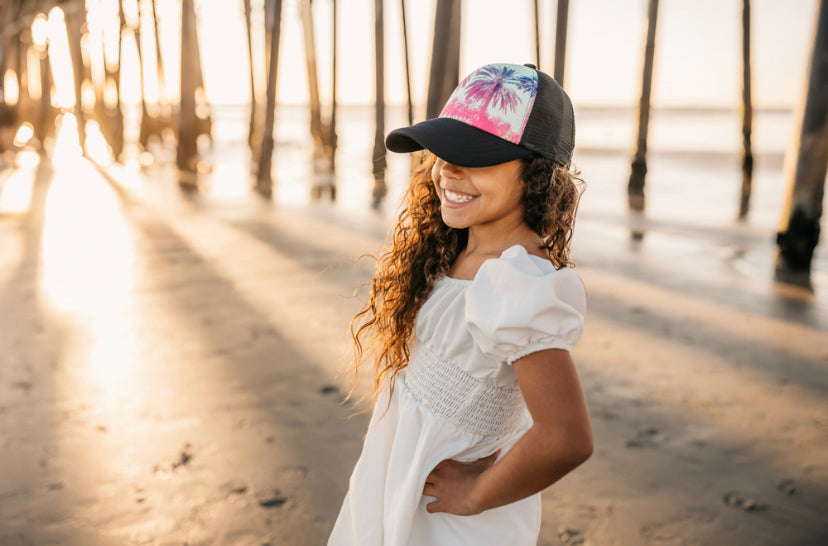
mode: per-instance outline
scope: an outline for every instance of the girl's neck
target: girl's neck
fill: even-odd
[[[501,226],[489,228],[488,226],[473,226],[469,228],[467,245],[460,255],[473,256],[499,257],[502,252],[515,245],[522,245],[531,254],[543,255],[540,248],[538,235],[521,221],[518,225],[513,226],[509,229],[505,229]]]
[[[459,254],[449,271],[449,276],[459,279],[472,280],[476,275],[477,271],[485,260],[499,257],[507,249],[517,245],[523,246],[528,253],[548,259],[540,247],[538,235],[522,222],[521,227],[511,230],[487,230],[480,226],[473,226],[469,228],[468,241],[465,247]]]

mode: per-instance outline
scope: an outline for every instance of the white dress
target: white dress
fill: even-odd
[[[541,521],[540,494],[472,516],[427,513],[425,506],[434,499],[421,493],[428,473],[442,460],[474,461],[502,449],[501,458],[531,425],[512,363],[524,355],[550,348],[570,349],[581,337],[585,312],[585,293],[578,275],[568,267],[556,271],[550,261],[528,254],[522,246],[516,245],[482,264],[473,281],[441,277],[418,314],[409,365],[398,374],[389,404],[387,392],[378,399],[359,460],[350,478],[349,489],[328,542],[329,546],[536,545]]]

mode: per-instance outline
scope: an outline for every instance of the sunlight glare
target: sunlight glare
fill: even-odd
[[[15,163],[18,169],[33,171],[40,162],[40,156],[36,151],[29,149],[25,149],[18,152],[15,157]]]
[[[96,162],[103,165],[108,165],[112,164],[111,151],[100,129],[98,122],[94,120],[90,120],[85,124],[86,134],[86,148],[90,158]]]
[[[82,44],[84,52],[86,56],[85,61],[89,67],[92,83],[97,87],[103,84],[105,78],[102,26],[101,11],[96,3],[87,2],[87,27],[88,31]]]
[[[7,105],[12,106],[16,105],[19,99],[19,87],[16,72],[12,69],[7,69],[4,75],[3,81],[4,85],[3,91],[4,93],[4,101]]]
[[[210,114],[210,107],[207,101],[205,90],[201,87],[197,87],[195,91],[196,110],[196,114],[199,118],[206,119]]]
[[[21,170],[17,170],[10,176],[6,179],[0,188],[0,212],[5,213],[21,213],[29,210],[31,201],[34,178],[30,172],[26,172]]]
[[[159,102],[159,72],[156,57],[156,51],[152,13],[151,8],[145,7],[141,13],[141,28],[143,30],[136,35],[140,40],[141,58],[141,62],[143,70],[143,91],[146,102],[151,104]]]
[[[41,13],[35,17],[31,26],[32,42],[36,50],[41,51],[45,50],[48,40],[48,30],[47,19],[45,15]]]
[[[27,67],[27,82],[29,99],[30,98],[35,101],[39,100],[41,97],[41,71],[40,54],[34,49],[28,49],[26,57]]]
[[[249,195],[248,172],[246,166],[240,163],[235,162],[223,161],[216,165],[211,177],[209,186],[211,195],[220,198],[243,198]]]
[[[81,88],[81,103],[84,113],[90,114],[94,112],[96,99],[94,86],[90,80],[84,78]]]
[[[108,77],[107,76],[106,81],[104,88],[104,104],[110,108],[114,108],[117,104],[119,99],[118,94],[118,89],[114,78]]]
[[[59,108],[72,108],[75,104],[74,81],[74,74],[65,22],[64,13],[58,6],[49,11],[48,28],[49,58],[54,90],[53,105]]]
[[[59,115],[56,119],[56,137],[52,161],[55,167],[69,167],[69,171],[79,161],[82,155],[82,150],[79,143],[77,133],[77,121],[73,113],[66,113]]]
[[[78,312],[95,316],[121,308],[132,286],[134,254],[133,241],[117,198],[89,162],[80,155],[75,117],[70,114],[63,114],[56,141],[54,158],[55,174],[46,201],[41,255],[43,266],[42,288],[56,309],[68,312]]]
[[[106,312],[96,321],[92,331],[93,336],[89,362],[90,368],[99,385],[104,389],[106,397],[102,402],[116,405],[122,402],[123,396],[128,393],[134,388],[138,369],[136,365],[135,355],[140,353],[139,342],[135,336],[134,327],[131,323],[131,318],[128,314],[113,312]]]
[[[140,68],[135,34],[130,28],[124,30],[122,43],[121,56],[120,87],[121,101],[125,104],[135,105],[140,104],[141,98],[141,91]]]
[[[137,0],[123,0],[122,6],[125,23],[130,29],[134,29],[139,26]]]
[[[35,170],[40,161],[37,153],[29,150],[24,150],[17,154],[16,160],[17,166],[5,180],[0,183],[0,213],[21,213],[30,210]]]
[[[63,10],[59,6],[55,6],[49,11],[48,18],[50,25],[58,24],[65,25],[65,16]]]
[[[82,63],[86,66],[90,66],[91,61],[90,54],[90,34],[84,33],[81,37],[81,42],[80,40],[81,47],[81,51]]]
[[[101,29],[103,41],[104,53],[104,61],[106,68],[109,72],[115,72],[118,68],[120,53],[119,33],[120,25],[117,2],[101,2]]]
[[[153,165],[154,161],[154,157],[150,152],[144,151],[139,154],[138,158],[139,164],[143,167],[148,167]]]
[[[20,126],[16,132],[13,141],[14,147],[22,147],[32,139],[34,133],[32,124],[28,122],[23,122]]]

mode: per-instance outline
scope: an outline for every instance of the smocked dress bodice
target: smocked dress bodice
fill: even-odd
[[[538,495],[473,516],[427,513],[424,506],[433,499],[421,493],[427,475],[442,459],[473,461],[501,449],[501,458],[531,424],[513,365],[515,361],[531,353],[547,349],[570,349],[581,338],[586,299],[581,281],[571,268],[555,269],[549,261],[529,254],[522,246],[514,246],[503,252],[500,258],[484,261],[473,280],[438,278],[429,296],[417,315],[408,366],[398,374],[393,391],[384,393],[377,402],[362,452],[351,477],[349,490],[331,536],[330,545],[391,546],[457,544],[536,544],[540,523],[540,499]]]

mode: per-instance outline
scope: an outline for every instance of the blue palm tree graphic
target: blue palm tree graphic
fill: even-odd
[[[467,97],[472,100],[485,102],[481,111],[486,112],[492,102],[494,107],[502,111],[507,110],[514,111],[519,102],[518,91],[528,92],[533,96],[536,90],[536,84],[534,78],[526,75],[516,75],[514,69],[507,66],[491,66],[480,69],[468,84]]]

